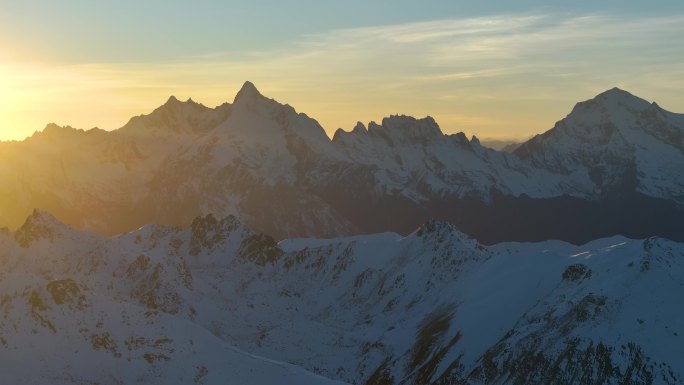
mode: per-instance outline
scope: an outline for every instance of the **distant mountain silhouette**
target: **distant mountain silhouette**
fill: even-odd
[[[684,115],[670,113],[622,90],[612,89],[578,105],[552,129],[520,145],[512,154],[484,147],[475,136],[469,140],[463,133],[445,135],[431,117],[390,116],[378,123],[359,124],[351,131],[338,130],[331,140],[317,121],[261,94],[253,84],[247,81],[233,101],[211,109],[192,100],[180,101],[174,97],[148,115],[134,117],[122,128],[109,132],[97,129],[85,131],[51,124],[22,142],[0,142],[0,225],[16,229],[34,208],[48,210],[61,220],[75,227],[110,235],[128,231],[149,223],[186,226],[198,215],[237,215],[252,227],[280,238],[299,236],[332,236],[387,231],[408,233],[430,217],[448,221],[484,243],[510,240],[527,241],[559,239],[577,243],[616,234],[640,238],[656,235],[684,241]]]

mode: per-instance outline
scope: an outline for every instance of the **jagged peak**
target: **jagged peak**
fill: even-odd
[[[171,95],[164,104],[156,108],[149,114],[144,114],[137,116],[131,118],[127,124],[127,125],[134,121],[151,117],[151,118],[168,115],[176,115],[182,111],[188,108],[185,106],[192,107],[199,107],[203,109],[209,109],[201,104],[194,102],[191,98],[186,101],[182,101],[175,97],[176,96]]]
[[[36,208],[27,218],[22,227],[36,225],[42,225],[62,227],[66,225],[55,217],[50,213],[46,211]]]
[[[31,137],[33,138],[49,136],[47,137],[59,137],[70,134],[78,133],[82,133],[87,132],[82,129],[77,129],[69,125],[61,126],[55,123],[48,123],[43,130],[39,131],[35,131]]]
[[[218,220],[213,214],[210,213],[206,215],[201,215],[194,218],[191,224],[191,229],[208,228],[215,228],[219,227],[226,228],[236,228],[242,225],[242,222],[234,215],[230,214]]]
[[[324,147],[330,145],[330,139],[321,125],[314,119],[302,112],[298,112],[290,105],[262,95],[251,82],[247,81],[235,97],[231,119],[222,127],[232,130],[233,134],[243,136],[251,141],[256,137],[266,138],[272,136],[274,140],[280,142],[280,137],[285,136],[283,139],[291,144],[295,141],[304,140],[298,144],[304,144],[311,150],[318,153],[328,152]],[[266,124],[258,123],[264,118],[270,121]]]
[[[171,95],[164,104],[154,110],[153,112],[169,112],[178,111],[179,109],[186,108],[190,107],[195,108],[199,107],[201,109],[209,109],[209,108],[200,103],[196,102],[190,97],[186,101],[182,101],[175,97],[176,96]]]
[[[205,216],[199,216],[193,219],[190,228],[191,233],[190,250],[190,255],[197,255],[203,249],[210,249],[221,243],[232,233],[239,229],[247,229],[235,215],[229,215],[219,220],[212,213]]]
[[[332,140],[334,141],[347,137],[354,138],[365,137],[382,139],[391,145],[402,143],[403,144],[412,144],[416,143],[424,145],[432,141],[437,140],[445,136],[438,125],[433,118],[429,116],[419,119],[411,116],[403,115],[392,115],[383,118],[380,125],[374,121],[370,121],[367,127],[359,121],[352,130],[348,132],[340,128],[335,133]]]
[[[399,138],[411,141],[423,141],[438,138],[444,135],[439,127],[432,117],[428,116],[424,118],[418,119],[414,117],[405,115],[392,115],[383,119],[381,126],[373,121],[368,124],[368,132],[375,135],[388,136],[391,138]]]
[[[430,115],[423,118],[418,119],[414,117],[405,115],[391,115],[391,116],[383,118],[382,122],[382,126],[384,126],[391,130],[408,130],[414,132],[432,136],[436,135],[441,136],[443,133],[435,121]]]
[[[28,247],[32,241],[39,239],[47,238],[52,239],[55,235],[60,233],[64,229],[69,227],[57,219],[51,214],[45,211],[37,209],[34,209],[31,215],[29,215],[24,223],[15,233],[15,240],[23,247]]]
[[[234,103],[236,103],[240,100],[252,100],[258,97],[264,96],[261,94],[253,83],[249,81],[245,81],[245,82],[234,98]]]
[[[448,135],[448,136],[455,139],[459,144],[464,145],[469,145],[470,142],[469,141],[466,136],[463,132],[459,132],[454,134]]]
[[[456,226],[449,222],[441,220],[433,219],[429,219],[418,227],[411,235],[414,235],[420,237],[429,237],[433,235],[442,236],[446,234],[452,234],[456,235],[460,238],[469,238],[459,230]]]
[[[348,132],[341,128],[338,128],[335,132],[332,139],[333,142],[337,140],[338,140],[345,135],[362,135],[367,133],[368,131],[364,124],[360,121],[356,123],[356,124],[352,130]]]
[[[351,132],[353,133],[360,134],[367,133],[367,129],[365,125],[362,122],[358,121],[354,127]]]
[[[434,219],[429,219],[429,220],[420,225],[414,232],[418,236],[424,236],[433,233],[441,232],[445,231],[452,232],[460,232],[454,225],[448,222]]]
[[[338,128],[334,133],[332,139],[333,142],[338,141],[339,141],[342,136],[349,133],[344,131],[342,128]]]
[[[57,124],[53,122],[49,122],[44,128],[43,131],[56,130],[62,130],[64,127]]]
[[[458,229],[456,226],[449,222],[435,219],[430,219],[417,228],[417,229],[407,236],[407,238],[418,238],[423,240],[423,242],[427,241],[431,242],[435,241],[439,243],[446,242],[456,242],[462,244],[468,248],[475,249],[482,251],[486,249],[476,241]]]
[[[283,253],[273,238],[265,234],[256,232],[241,222],[235,215],[229,215],[219,220],[211,214],[197,217],[193,220],[191,227],[191,236],[189,250],[190,255],[197,256],[204,251],[211,252],[225,244],[232,234],[238,233],[240,238],[232,239],[240,243],[237,253],[243,259],[252,261],[258,265],[272,264]]]
[[[368,124],[368,132],[372,132],[376,130],[382,129],[383,127],[374,121],[370,121]]]
[[[124,132],[132,132],[145,133],[152,131],[172,133],[187,132],[205,132],[214,127],[226,118],[231,112],[233,106],[229,103],[225,103],[213,108],[208,107],[189,98],[183,102],[173,95],[168,98],[166,102],[153,110],[152,112],[132,117],[120,130]]]
[[[173,95],[171,95],[164,104],[165,105],[172,105],[182,103]]]
[[[161,224],[155,223],[149,223],[151,224],[146,224],[133,231],[126,233],[120,234],[120,236],[125,236],[131,234],[135,234],[137,238],[141,236],[149,238],[158,238],[167,234],[175,232],[182,231],[179,227]]]
[[[60,132],[63,132],[84,131],[81,129],[77,129],[69,125],[63,126],[61,126],[55,123],[48,123],[43,130],[44,133]]]

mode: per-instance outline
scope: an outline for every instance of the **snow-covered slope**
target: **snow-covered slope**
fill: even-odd
[[[383,120],[381,125],[371,122],[367,129],[360,123],[350,132],[338,130],[333,139],[333,144],[350,158],[353,163],[373,167],[377,188],[387,191],[393,191],[419,202],[429,200],[433,195],[476,196],[486,200],[493,189],[503,193],[518,196],[522,194],[535,197],[544,197],[560,195],[564,193],[582,196],[591,194],[591,186],[587,183],[570,185],[554,174],[531,167],[512,155],[482,147],[476,137],[469,141],[464,134],[445,135],[432,118],[417,119],[406,116],[391,116]]]
[[[504,243],[484,248],[447,223],[430,221],[406,237],[388,233],[331,239],[299,238],[277,242],[251,230],[233,216],[218,220],[211,216],[195,218],[188,230],[152,225],[112,238],[74,230],[45,213],[36,211],[18,231],[0,233],[2,265],[0,317],[3,375],[9,381],[68,383],[96,382],[103,383],[326,383],[326,378],[357,384],[546,384],[684,384],[683,316],[678,295],[684,285],[684,245],[658,238],[636,241],[617,236],[577,246],[557,241],[538,243]]]
[[[513,154],[489,149],[462,134],[445,135],[431,117],[388,116],[380,123],[359,124],[350,132],[339,129],[331,140],[315,120],[261,94],[252,83],[246,82],[233,101],[211,109],[191,100],[183,102],[173,97],[148,115],[134,117],[123,128],[111,132],[95,129],[84,131],[52,124],[22,142],[0,142],[0,225],[16,229],[34,208],[46,209],[71,226],[110,235],[129,231],[150,222],[185,227],[198,215],[240,215],[250,226],[280,238],[299,236],[334,236],[386,231],[408,232],[433,216],[456,224],[465,232],[488,243],[506,240],[562,239],[578,243],[606,235],[623,234],[639,237],[659,235],[682,240],[680,233],[667,230],[684,226],[682,118],[617,89],[580,104],[552,130],[527,142]],[[557,218],[567,216],[567,208],[572,206],[574,222],[559,228]],[[640,223],[636,228],[626,227],[624,223]],[[649,213],[659,213],[656,221]]]
[[[249,353],[235,347],[195,321],[198,315],[193,305],[193,297],[199,295],[193,288],[192,256],[172,252],[178,243],[167,244],[159,240],[174,234],[173,230],[156,226],[149,226],[129,235],[111,239],[73,230],[55,220],[50,214],[36,211],[15,234],[5,232],[0,235],[3,267],[0,278],[2,319],[0,323],[0,381],[13,384],[82,384],[87,383],[110,384],[134,383],[157,384],[338,384],[299,367]],[[236,223],[228,220],[221,223],[247,239],[254,233]]]
[[[520,156],[531,160],[537,166],[563,174],[580,171],[591,178],[600,192],[633,184],[638,191],[650,196],[675,200],[681,205],[684,201],[684,123],[684,115],[671,113],[662,109],[655,103],[650,103],[618,88],[614,88],[587,101],[577,104],[571,113],[551,130],[530,140],[514,152]]]

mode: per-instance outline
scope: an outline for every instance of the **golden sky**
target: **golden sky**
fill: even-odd
[[[230,44],[248,39],[238,33],[209,45],[206,36],[196,36],[200,49],[193,45],[192,36],[181,39],[179,34],[152,33],[149,37],[140,29],[140,47],[131,39],[126,45],[105,34],[89,39],[87,30],[75,30],[59,38],[70,44],[49,43],[50,29],[35,32],[24,41],[19,34],[9,35],[0,28],[4,50],[0,52],[0,140],[22,139],[51,122],[86,129],[96,126],[108,130],[123,126],[130,117],[152,111],[172,94],[182,100],[190,98],[211,107],[232,100],[243,81],[252,80],[264,95],[288,104],[318,120],[330,135],[339,127],[349,130],[358,122],[378,121],[389,114],[432,115],[446,133],[463,132],[486,138],[522,139],[550,128],[570,111],[575,103],[617,86],[675,112],[684,110],[684,12],[612,15],[606,11],[592,12],[534,9],[518,12],[423,17],[419,21],[400,19],[384,20],[385,24],[328,28],[324,25],[275,37],[263,36],[255,40],[254,47]],[[143,47],[165,47],[160,53]]]

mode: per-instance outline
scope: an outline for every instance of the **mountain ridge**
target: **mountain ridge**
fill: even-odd
[[[428,221],[407,236],[389,233],[329,239],[289,239],[277,243],[230,216],[218,220],[210,215],[194,218],[192,226],[183,229],[150,225],[112,238],[75,230],[38,211],[27,218],[27,224],[47,224],[65,231],[54,236],[40,235],[27,244],[18,243],[16,235],[0,233],[3,266],[1,312],[1,362],[21,362],[3,370],[3,379],[48,379],[59,384],[99,381],[104,384],[124,382],[215,384],[230,379],[263,385],[287,381],[310,384],[336,383],[436,385],[446,383],[489,384],[542,383],[624,384],[684,383],[684,373],[677,363],[684,355],[679,341],[683,316],[675,294],[684,282],[680,269],[684,255],[684,245],[659,238],[633,240],[619,236],[575,246],[563,242],[480,244],[446,222]],[[12,361],[10,357],[34,359]]]
[[[156,110],[172,109],[178,106],[195,106],[200,107],[206,110],[215,110],[221,107],[234,105],[241,95],[245,95],[247,99],[252,100],[259,97],[267,100],[274,101],[276,100],[264,96],[251,81],[245,81],[240,89],[236,94],[234,98],[233,103],[225,102],[213,108],[197,102],[190,98],[186,101],[181,101],[171,94],[167,101],[155,109],[149,114],[144,114],[136,116],[130,119],[135,119],[152,115]],[[606,99],[614,103],[632,105],[636,102],[646,104],[666,113],[679,116],[684,120],[684,114],[678,114],[672,113],[663,109],[655,102],[650,103],[643,99],[617,87],[615,87],[600,93],[593,98],[583,102],[578,102],[573,109],[573,111],[579,107],[584,105],[597,99]],[[428,115],[422,118],[416,118],[411,116],[398,114],[399,115],[392,115],[382,118],[383,123],[379,125],[374,121],[370,121],[368,124],[376,127],[388,127],[383,121],[398,118],[410,118],[419,121],[427,121],[431,122],[436,126],[438,133],[446,136],[451,135],[460,135],[465,133],[459,132],[448,134],[443,133],[432,117]],[[364,129],[363,132],[369,132],[365,124],[359,121],[351,130],[347,131],[342,128],[335,130],[331,136],[326,135],[332,142],[336,133],[351,133],[355,131],[360,134],[360,129]],[[61,126],[55,123],[48,123],[45,128],[71,129],[83,131],[91,131],[68,126]],[[127,126],[129,123],[112,131],[117,131]],[[287,104],[282,104],[283,107],[293,108]],[[546,133],[541,133],[534,136],[541,136]]]
[[[1,188],[0,226],[16,228],[34,208],[46,209],[73,226],[107,234],[124,232],[152,222],[187,226],[198,214],[238,215],[255,228],[282,238],[297,236],[332,236],[388,231],[407,233],[431,217],[453,222],[470,235],[488,243],[511,240],[565,239],[575,243],[619,233],[632,236],[662,235],[679,239],[675,229],[684,227],[684,178],[678,171],[684,167],[684,153],[678,151],[684,119],[674,115],[616,88],[578,105],[552,129],[523,143],[513,154],[485,148],[474,135],[470,140],[462,133],[445,135],[433,119],[394,115],[383,119],[380,123],[358,124],[350,131],[338,130],[331,139],[317,121],[285,104],[263,96],[253,84],[246,81],[233,102],[210,108],[190,100],[184,102],[172,98],[149,114],[132,118],[123,128],[113,131],[86,131],[48,126],[49,139],[40,133],[23,142],[0,143],[0,174],[6,182]],[[565,230],[553,217],[571,221]],[[647,212],[665,213],[660,223]],[[625,222],[640,222],[642,227],[626,227]],[[27,152],[34,154],[32,160],[22,157]],[[601,106],[609,103],[615,111]]]

